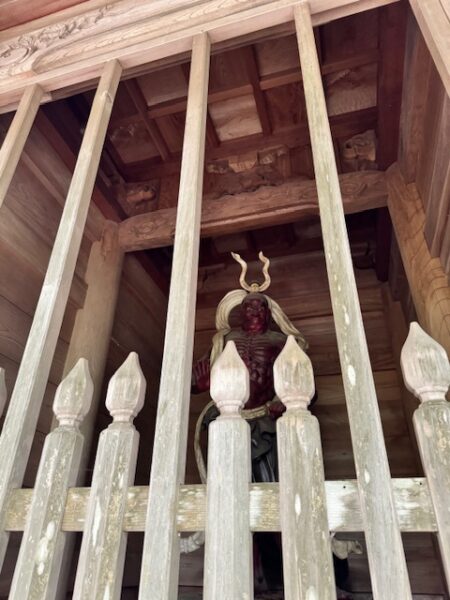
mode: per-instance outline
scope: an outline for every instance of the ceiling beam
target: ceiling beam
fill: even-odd
[[[319,213],[315,180],[293,179],[277,186],[263,186],[255,191],[242,193],[232,196],[224,196],[219,199],[204,202],[202,212],[201,237],[217,236],[233,232],[243,231],[292,222]],[[120,243],[125,251],[133,251],[167,246],[173,243],[175,230],[176,208],[169,208],[131,217],[121,223],[119,231]],[[377,171],[360,171],[341,175],[340,182],[345,212],[350,213],[386,206],[387,194],[384,173]]]
[[[279,146],[285,146],[292,148],[306,146],[310,144],[309,132],[307,124],[302,124],[276,133],[269,136],[260,133],[222,142],[218,148],[208,148],[206,154],[206,161],[226,159],[233,156],[253,151],[261,151]],[[376,125],[377,113],[376,107],[369,108],[330,117],[330,124],[333,137],[346,139],[369,129],[374,129]],[[165,163],[152,159],[129,164],[124,172],[127,182],[139,182],[143,180],[154,179],[175,175],[180,172],[181,154],[173,157],[173,161]]]
[[[126,76],[140,67],[148,68],[148,63],[190,51],[193,37],[202,32],[207,32],[213,44],[234,40],[242,45],[242,38],[262,30],[293,21],[293,9],[299,0],[253,0],[249,2],[230,0],[224,4],[222,0],[171,0],[171,10],[163,0],[137,3],[133,0],[120,0],[107,4],[93,0],[89,0],[80,5],[3,32],[0,39],[3,43],[0,53],[0,106],[12,109],[16,106],[25,88],[35,83],[40,84],[47,94],[71,86],[83,86],[88,81],[93,82],[98,78],[106,61],[116,59],[122,64]],[[324,4],[323,0],[310,0],[310,10],[315,25],[390,3],[396,0],[330,0]]]
[[[161,133],[157,124],[150,116],[148,113],[147,103],[139,85],[137,79],[131,79],[124,82],[125,87],[129,94],[138,112],[140,118],[143,122],[148,133],[163,161],[167,161],[170,157],[170,151],[164,138]]]
[[[272,129],[266,99],[264,93],[261,89],[260,84],[260,80],[254,46],[252,45],[243,48],[243,55],[247,72],[252,88],[253,96],[255,101],[257,112],[261,125],[262,131],[264,135],[271,135]]]

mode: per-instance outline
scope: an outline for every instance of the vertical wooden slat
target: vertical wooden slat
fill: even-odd
[[[118,224],[107,221],[101,239],[93,243],[91,247],[85,278],[88,287],[83,307],[77,312],[63,371],[67,373],[81,356],[88,360],[94,388],[90,410],[80,427],[84,442],[77,485],[81,486],[86,484],[86,469],[91,449],[101,392],[106,362],[109,349],[113,324],[120,284],[123,261],[123,252],[118,243]],[[75,540],[71,538],[66,544],[65,553],[58,585],[57,600],[66,600],[67,588],[72,562]]]
[[[279,468],[280,518],[282,535],[285,600],[308,600],[313,597],[322,600],[336,600],[336,592],[326,502],[323,460],[318,420],[307,409],[315,388],[311,361],[298,345],[293,336],[289,336],[284,348],[274,363],[274,380],[276,393],[287,408],[286,412],[277,422],[277,437]]]
[[[67,498],[68,489],[76,484],[83,444],[83,438],[77,426],[88,412],[93,392],[93,386],[86,359],[81,359],[58,387],[55,397],[53,410],[60,425],[47,436],[43,450],[17,563],[8,600],[50,600],[54,598],[61,566],[67,534],[62,531],[62,524]]]
[[[380,600],[410,599],[411,595],[401,537],[396,515],[389,469],[375,389],[355,281],[329,124],[324,93],[315,45],[309,5],[305,1],[295,7],[295,21],[313,156],[327,269],[343,380],[346,396],[368,554],[374,598]]]
[[[184,477],[190,393],[200,226],[203,177],[210,43],[207,34],[199,34],[193,41],[188,97],[174,247],[171,283],[168,307],[164,354],[162,368],[150,485],[139,598],[143,600],[171,600],[177,598],[179,555],[179,543],[176,524],[176,507],[179,485]]]
[[[35,84],[26,89],[24,93],[0,150],[0,208],[4,200],[22,152],[41,102],[43,91],[41,87]]]
[[[31,328],[25,348],[0,439],[0,534],[0,566],[3,561],[8,537],[4,530],[4,521],[7,497],[10,489],[21,485],[31,446],[47,380],[69,293],[103,144],[115,94],[120,78],[121,68],[117,60],[106,64],[96,93],[69,191]]]
[[[100,436],[95,463],[86,519],[73,595],[73,600],[119,600],[121,596],[121,588],[125,558],[127,535],[123,530],[124,515],[127,505],[128,489],[134,482],[139,439],[139,435],[133,424],[134,419],[143,406],[146,387],[146,382],[141,370],[137,354],[133,351],[111,379],[107,391],[106,405],[114,421]]]
[[[406,385],[413,394],[420,399],[421,404],[414,414],[414,424],[422,462],[429,487],[438,527],[438,538],[444,571],[448,587],[450,588],[450,463],[450,403],[446,401],[446,395],[450,385],[450,365],[445,350],[431,337],[422,330],[418,323],[410,324],[410,332],[401,353],[401,365]]]
[[[7,392],[6,383],[5,370],[4,368],[0,367],[0,418],[3,414],[3,412],[6,404],[7,398]]]
[[[220,412],[220,416],[209,426],[206,525],[205,541],[204,596],[205,600],[232,600],[253,598],[252,543],[250,531],[249,496],[249,485],[251,478],[250,429],[248,424],[238,413],[249,397],[250,386],[248,370],[239,355],[234,342],[230,341],[212,368],[211,377],[211,394]]]

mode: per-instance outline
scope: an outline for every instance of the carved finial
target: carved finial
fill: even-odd
[[[401,352],[401,365],[406,387],[423,402],[429,400],[444,400],[450,384],[450,364],[444,348],[423,330],[417,322],[411,322],[409,334]]]
[[[73,427],[83,420],[90,408],[94,386],[89,371],[88,361],[84,358],[80,358],[73,368],[59,385],[56,391],[53,406],[53,411],[60,425],[65,426]]]
[[[113,418],[114,422],[132,422],[143,406],[144,402],[146,387],[146,381],[141,369],[138,356],[136,352],[131,352],[123,364],[116,372],[111,379],[108,386],[106,401],[106,406],[108,410]]]
[[[277,395],[289,410],[307,407],[314,394],[315,388],[312,365],[310,359],[300,347],[293,336],[289,335],[285,345],[282,351],[277,358],[274,364],[274,385]]]
[[[3,414],[3,412],[6,404],[7,398],[7,392],[5,375],[5,371],[4,369],[0,367],[0,418]]]
[[[240,410],[245,404],[249,397],[250,388],[249,375],[247,368],[238,353],[234,342],[229,340],[223,351],[214,364],[211,370],[211,376],[210,393],[218,408],[222,416],[238,416]]]

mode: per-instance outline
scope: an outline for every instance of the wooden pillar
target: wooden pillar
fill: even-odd
[[[374,598],[380,600],[394,600],[411,598],[410,585],[394,501],[390,474],[373,377],[359,303],[345,221],[331,134],[308,2],[303,2],[295,8],[295,20],[318,194],[320,214],[328,276],[343,380],[348,410],[364,527]]]
[[[240,410],[248,400],[250,391],[250,383],[248,370],[239,355],[233,341],[229,341],[224,350],[213,366],[211,372],[211,395],[221,415],[209,426],[207,494],[204,572],[204,600],[231,600],[253,598],[252,540],[250,530],[249,487],[251,479],[251,450],[250,427],[240,414]]]
[[[89,456],[94,428],[100,400],[100,396],[115,314],[123,264],[123,253],[118,244],[118,226],[112,222],[107,222],[101,240],[97,241],[92,244],[85,277],[87,285],[87,291],[83,307],[77,313],[63,372],[69,372],[80,357],[87,358],[94,387],[94,391],[90,410],[80,427],[85,440],[81,463],[79,483],[84,484],[83,477]]]
[[[35,84],[26,89],[23,95],[12,122],[0,150],[0,208],[4,200],[22,152],[41,102],[43,91],[41,87]]]
[[[0,534],[0,564],[2,564],[7,544],[8,536],[3,528],[9,490],[21,486],[50,369],[68,297],[86,220],[101,153],[114,98],[121,75],[121,67],[116,60],[106,64],[97,89],[57,234],[42,289],[8,409],[0,440]]]
[[[414,414],[414,423],[422,462],[429,488],[438,527],[437,534],[447,586],[450,590],[450,512],[449,507],[450,485],[450,403],[445,400],[450,384],[450,365],[445,351],[436,341],[424,332],[417,323],[413,322],[410,327],[410,332],[402,350],[401,361],[405,382],[409,390],[420,399],[421,404]]]
[[[170,291],[155,436],[149,493],[149,499],[139,595],[140,600],[174,600],[178,593],[179,543],[176,521],[176,507],[179,485],[183,481],[185,468],[193,347],[202,194],[210,46],[208,34],[200,34],[194,38],[193,43],[181,172]]]
[[[393,165],[387,172],[388,198],[388,206],[401,255],[418,318],[422,327],[450,354],[450,290],[447,277],[438,258],[432,258],[424,235],[425,215],[422,203],[414,184],[407,185],[397,165]]]
[[[84,441],[77,484],[86,485],[86,469],[92,447],[92,442],[109,348],[121,278],[124,255],[118,244],[118,225],[107,220],[101,239],[92,244],[85,277],[87,289],[84,305],[77,313],[63,372],[68,373],[82,356],[87,359],[94,387],[90,409],[80,426]],[[67,589],[75,543],[75,539],[71,538],[67,541],[59,579],[57,596],[58,600],[64,600],[67,595]]]

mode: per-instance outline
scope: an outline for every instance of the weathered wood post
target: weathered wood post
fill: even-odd
[[[307,409],[315,388],[311,361],[299,346],[293,336],[289,336],[284,348],[274,363],[274,382],[277,395],[288,409],[277,422],[277,436],[279,467],[280,517],[282,535],[285,600],[308,600],[313,597],[322,600],[335,600],[336,594],[327,512],[321,440],[318,421]]]
[[[210,54],[210,42],[206,33],[194,37],[193,44],[177,212],[172,270],[160,387],[149,493],[149,497],[139,595],[140,600],[175,600],[178,596],[179,540],[176,519],[176,506],[180,482],[184,480],[188,425],[196,297],[203,175],[208,81]]]
[[[76,484],[83,444],[83,437],[79,430],[79,424],[88,412],[93,392],[93,386],[86,359],[80,359],[72,370],[60,384],[56,392],[53,407],[54,412],[59,424],[46,438],[37,476],[30,508],[9,596],[9,600],[50,600],[54,598],[58,581],[67,533],[62,532],[62,523],[66,504],[68,489]]]
[[[224,350],[212,367],[210,393],[220,412],[220,416],[209,425],[206,524],[205,541],[204,600],[244,600],[253,598],[252,544],[250,529],[249,502],[249,485],[251,480],[250,429],[248,423],[240,416],[240,410],[248,399],[250,390],[248,370],[238,353],[234,342],[229,341]]]
[[[33,439],[40,409],[69,294],[88,211],[106,131],[121,73],[121,67],[116,60],[106,64],[98,86],[85,132],[44,281],[12,394],[0,440],[0,547],[0,567],[2,564],[8,540],[4,527],[8,495],[10,490],[21,485]]]
[[[376,600],[407,600],[411,598],[411,594],[405,558],[394,501],[390,474],[373,377],[358,297],[346,227],[332,140],[309,6],[308,2],[303,1],[295,7],[295,21],[318,195],[321,223],[330,291],[344,387],[348,411],[370,569],[373,593]]]
[[[401,364],[406,386],[422,402],[415,412],[413,419],[424,471],[427,478],[438,527],[438,537],[447,584],[450,588],[450,403],[445,399],[450,383],[450,364],[445,351],[434,339],[424,332],[418,323],[414,322],[410,324],[410,331],[401,353]]]
[[[0,368],[0,418],[3,414],[3,413],[7,400],[7,390],[6,385],[5,372],[4,368]]]
[[[43,90],[39,85],[35,84],[25,89],[23,95],[0,150],[0,208],[3,203],[25,144],[32,126],[43,95]]]
[[[132,352],[110,380],[106,400],[106,405],[113,419],[113,423],[100,435],[93,476],[73,596],[73,600],[119,600],[121,596],[121,588],[126,548],[127,534],[122,530],[127,501],[128,489],[134,482],[139,436],[133,424],[134,419],[143,406],[146,387],[145,379],[141,370],[137,354]]]

